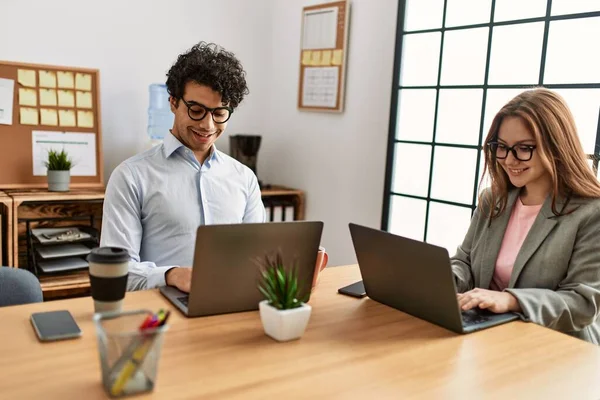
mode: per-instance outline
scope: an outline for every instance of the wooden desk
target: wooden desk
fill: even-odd
[[[196,399],[348,398],[377,399],[389,398],[456,399],[508,398],[539,399],[597,399],[600,392],[600,348],[585,342],[536,325],[519,321],[467,335],[458,335],[368,299],[360,300],[336,294],[337,288],[360,279],[359,270],[355,267],[326,268],[311,301],[313,312],[306,334],[298,341],[278,343],[264,335],[257,312],[188,319],[175,310],[165,340],[158,372],[157,386],[151,395],[135,398]],[[89,399],[105,398],[100,382],[100,369],[92,317],[92,302],[90,298],[74,299],[0,309],[0,392],[2,398]],[[72,312],[84,333],[82,338],[63,342],[39,343],[28,320],[31,312],[66,309]],[[154,290],[126,294],[126,309],[147,308],[156,310],[169,304]]]

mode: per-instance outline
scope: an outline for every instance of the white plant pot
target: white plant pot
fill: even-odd
[[[304,304],[300,307],[287,310],[280,310],[270,305],[266,299],[259,303],[259,311],[264,330],[267,335],[278,341],[287,341],[299,338],[303,335],[309,320],[312,308],[309,304]]]
[[[47,170],[48,188],[49,191],[56,191],[60,192],[69,191],[70,175],[70,170]]]

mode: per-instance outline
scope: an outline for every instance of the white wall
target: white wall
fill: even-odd
[[[258,174],[261,180],[301,188],[307,192],[307,218],[325,221],[323,242],[330,254],[330,265],[353,263],[355,259],[347,227],[349,221],[379,227],[381,215],[397,8],[397,0],[352,0],[345,110],[342,114],[300,112],[297,107],[302,7],[327,1],[315,0],[109,0],[91,3],[74,0],[0,0],[0,15],[7,15],[0,25],[0,40],[0,59],[49,64],[98,68],[101,72],[101,97],[105,180],[118,163],[143,149],[147,143],[146,131],[149,83],[165,82],[165,74],[178,54],[200,40],[213,41],[236,53],[245,67],[251,94],[242,104],[229,124],[226,134],[255,133],[263,135],[263,144],[259,154]],[[218,142],[218,148],[228,152],[228,139],[225,135]]]
[[[120,162],[145,148],[148,139],[146,133],[149,83],[165,83],[166,73],[179,54],[199,41],[216,42],[237,55],[245,66],[251,93],[237,111],[228,129],[228,133],[239,131],[259,131],[263,124],[262,107],[267,102],[265,88],[268,74],[264,62],[270,58],[271,0],[108,0],[93,2],[74,0],[0,0],[0,60],[5,60],[96,68],[100,69],[101,85],[101,101],[105,180]],[[228,151],[228,138],[223,136],[218,147]]]
[[[268,123],[259,157],[258,173],[261,179],[303,189],[307,194],[307,218],[325,221],[325,228],[322,242],[330,254],[330,266],[356,262],[347,223],[354,222],[380,228],[392,81],[397,9],[397,0],[352,0],[346,84],[346,110],[340,114],[306,112],[297,110],[301,23],[302,7],[325,2],[317,0],[279,0],[274,2],[272,40],[272,71],[268,79],[271,83],[270,100],[270,111],[265,118]]]

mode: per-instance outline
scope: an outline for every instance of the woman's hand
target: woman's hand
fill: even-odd
[[[496,313],[515,312],[521,312],[520,306],[516,298],[508,292],[502,292],[491,290],[489,290],[478,288],[473,289],[473,290],[457,295],[459,305],[462,310],[469,310],[474,308],[487,309],[492,312]]]

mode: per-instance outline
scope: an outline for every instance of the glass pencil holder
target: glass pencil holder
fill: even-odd
[[[120,397],[139,393],[152,391],[156,382],[158,366],[164,334],[168,329],[168,325],[141,330],[140,327],[147,317],[153,314],[147,310],[138,310],[134,311],[97,313],[93,317],[96,330],[103,388],[111,397]]]

